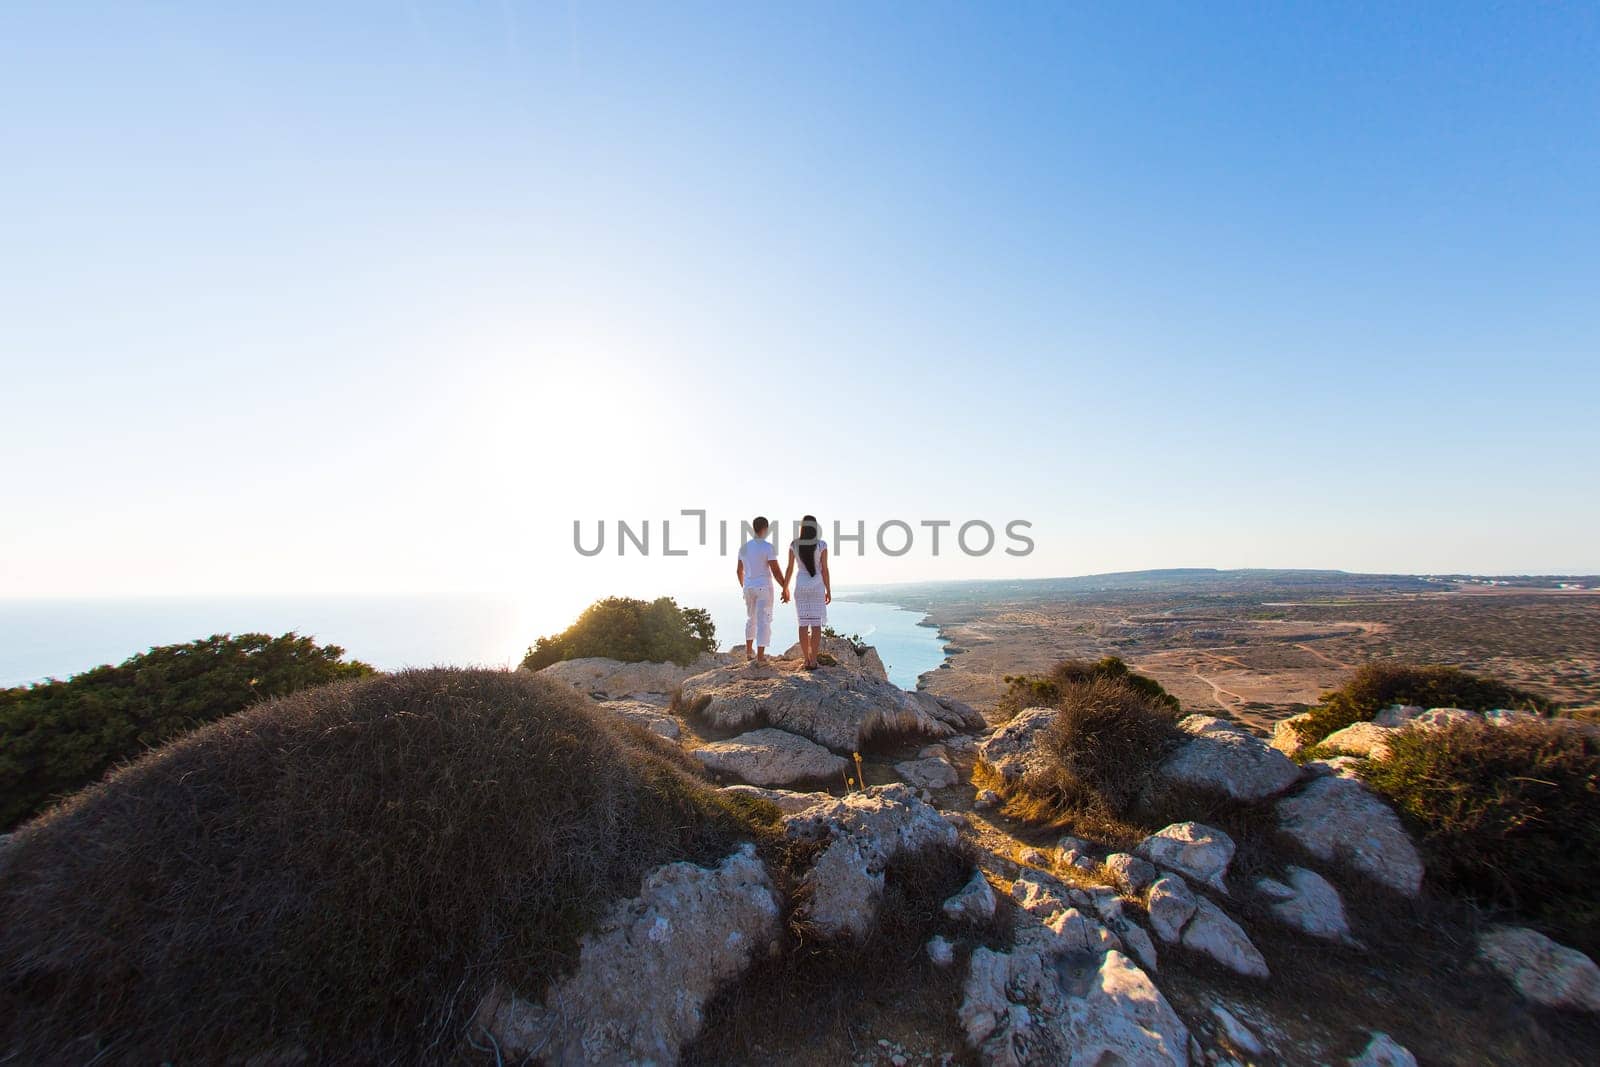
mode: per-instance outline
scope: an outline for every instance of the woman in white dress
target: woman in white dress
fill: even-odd
[[[792,598],[797,610],[800,643],[807,671],[819,667],[818,658],[823,627],[827,624],[827,606],[831,601],[831,583],[826,542],[820,539],[817,521],[814,516],[806,515],[802,520],[799,538],[790,544],[783,585],[788,589],[791,577],[794,581]]]

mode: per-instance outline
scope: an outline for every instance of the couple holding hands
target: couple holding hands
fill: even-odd
[[[770,642],[774,602],[774,581],[781,590],[782,602],[795,602],[804,669],[816,670],[823,626],[827,623],[827,605],[832,602],[827,543],[820,539],[816,517],[807,514],[801,521],[800,534],[789,546],[786,569],[780,571],[774,546],[766,538],[770,523],[760,515],[751,523],[754,536],[740,548],[736,570],[747,608],[745,639],[747,657],[764,666],[767,661],[765,653]]]

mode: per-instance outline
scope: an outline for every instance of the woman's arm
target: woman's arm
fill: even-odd
[[[824,547],[820,552],[820,564],[825,590],[825,603],[831,604],[831,578],[829,569],[828,552]]]
[[[784,573],[782,577],[782,583],[786,588],[795,569],[796,555],[794,549],[791,547],[788,552],[787,562]]]

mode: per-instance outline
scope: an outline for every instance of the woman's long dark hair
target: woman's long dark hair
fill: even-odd
[[[802,518],[799,538],[797,542],[797,552],[809,575],[813,577],[817,574],[816,555],[818,532],[815,516],[807,515]]]

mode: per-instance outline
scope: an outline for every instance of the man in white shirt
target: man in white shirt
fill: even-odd
[[[747,659],[753,658],[758,665],[766,664],[765,650],[771,639],[774,579],[783,590],[782,598],[785,603],[790,599],[772,544],[766,538],[770,522],[764,517],[758,515],[752,522],[754,537],[743,545],[739,551],[736,573],[744,596],[747,612],[745,635]]]

